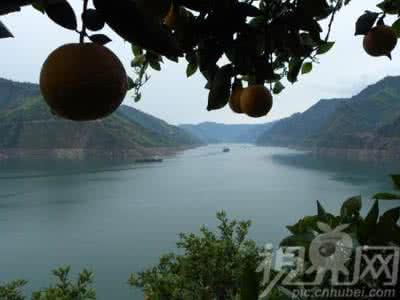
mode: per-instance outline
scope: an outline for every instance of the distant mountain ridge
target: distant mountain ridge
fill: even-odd
[[[75,157],[82,158],[96,156],[102,157],[139,158],[169,153],[181,147],[190,147],[201,143],[198,139],[179,128],[147,114],[128,106],[121,106],[115,114],[103,120],[81,123],[73,122],[61,119],[52,115],[40,95],[39,87],[34,84],[16,82],[0,78],[0,157],[27,157],[48,155],[58,157]]]
[[[223,143],[255,143],[261,134],[267,130],[272,127],[273,123],[259,124],[225,124],[209,122],[204,122],[196,125],[192,124],[183,124],[178,126],[183,129],[189,133],[195,136],[203,142],[208,144]]]
[[[271,129],[263,133],[257,140],[257,144],[264,145],[295,146],[299,147],[337,149],[377,149],[390,151],[399,150],[397,140],[400,136],[398,129],[400,129],[400,77],[388,77],[365,89],[357,95],[348,99],[342,99],[322,100],[304,112],[276,122]]]
[[[36,96],[40,93],[39,86],[34,84],[28,83],[15,82],[7,79],[0,78],[0,110],[17,106],[24,98]]]

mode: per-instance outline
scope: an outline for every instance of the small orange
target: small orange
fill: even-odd
[[[267,115],[271,109],[273,104],[273,99],[271,94],[269,90],[263,85],[251,85],[243,90],[242,94],[240,99],[241,109],[244,113],[251,117],[258,118]]]
[[[243,112],[241,108],[241,98],[243,90],[243,88],[241,84],[235,84],[235,86],[233,88],[232,93],[229,100],[229,105],[233,112],[240,114],[244,113]]]
[[[166,16],[164,19],[164,24],[171,29],[175,29],[176,26],[178,21],[179,15],[179,7],[177,7],[172,3],[167,15]]]
[[[397,36],[395,32],[391,27],[383,25],[378,25],[370,30],[370,31],[364,38],[363,42],[363,46],[366,52],[370,55],[375,57],[382,56],[390,56],[391,52],[393,51],[397,44]]]

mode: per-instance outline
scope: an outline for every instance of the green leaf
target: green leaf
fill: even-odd
[[[287,226],[287,229],[294,235],[307,232],[312,232],[316,230],[319,217],[317,216],[307,216],[302,219],[298,221],[295,225],[289,226]]]
[[[135,83],[133,79],[129,76],[127,77],[128,83],[128,90],[133,90],[131,89],[135,88]]]
[[[231,87],[232,65],[228,64],[218,69],[211,83],[211,88],[208,99],[208,104],[207,109],[208,111],[220,109],[224,107],[228,103],[230,95]]]
[[[145,55],[144,55],[146,59],[145,60],[147,61],[151,68],[157,71],[161,71],[161,67],[162,57],[158,54],[152,51],[148,50]]]
[[[88,30],[93,31],[99,31],[103,29],[105,25],[105,21],[102,15],[95,9],[87,9],[82,15],[82,21],[86,26]]]
[[[304,63],[302,69],[302,74],[306,74],[311,72],[313,68],[313,66],[311,62],[306,62],[308,63]]]
[[[14,36],[13,35],[4,24],[0,21],[0,39],[6,38],[10,38]]]
[[[396,207],[385,212],[380,219],[380,222],[390,225],[396,225],[400,217],[400,207]]]
[[[336,43],[334,42],[326,42],[324,43],[320,46],[319,47],[317,51],[317,54],[320,55],[324,54],[330,51],[334,45]]]
[[[65,0],[60,0],[52,3],[45,6],[45,11],[48,16],[52,21],[61,26],[67,29],[72,30],[77,30],[77,19],[74,11],[71,5]]]
[[[143,54],[143,49],[140,47],[132,44],[132,51],[134,55],[134,56],[138,56]]]
[[[308,248],[311,242],[315,239],[315,235],[313,233],[309,232],[304,232],[306,233],[302,233],[290,236],[282,240],[280,244],[280,247],[303,247]]]
[[[360,211],[362,207],[362,201],[361,196],[358,196],[350,198],[349,199],[345,201],[341,208],[341,216],[344,217],[350,217],[355,215],[359,215]]]
[[[32,7],[34,8],[43,14],[45,13],[45,9],[44,5],[42,1],[38,1],[33,3],[32,2]]]
[[[400,200],[400,196],[399,194],[395,195],[397,194],[385,193],[385,192],[383,193],[378,193],[373,196],[373,199],[380,200]]]
[[[379,202],[377,201],[375,201],[374,204],[365,219],[366,224],[367,223],[376,225],[379,215]]]
[[[273,93],[276,94],[280,94],[285,88],[285,86],[279,81],[277,82],[276,82],[273,88]]]
[[[90,36],[89,35],[89,39],[94,43],[96,43],[100,45],[105,45],[112,41],[111,40],[109,37],[103,34],[95,34]]]
[[[359,229],[359,234],[361,239],[365,241],[366,240],[368,240],[368,238],[373,232],[373,231],[376,227],[379,216],[379,202],[375,200],[374,204],[366,217],[363,222]]]
[[[146,61],[146,56],[142,54],[142,55],[137,56],[132,60],[131,65],[133,67],[139,67],[143,65]]]
[[[296,82],[302,66],[302,60],[298,58],[293,58],[289,63],[289,69],[287,77],[289,81],[289,82],[294,83]]]
[[[170,56],[166,56],[167,59],[173,62],[174,62],[178,63],[179,61],[179,57]]]
[[[157,71],[161,71],[161,66],[160,62],[156,61],[152,60],[154,61],[150,61],[149,63],[152,69],[156,70]]]
[[[187,53],[185,57],[188,63],[191,64],[197,64],[198,59],[197,58],[197,53],[194,51],[190,51],[192,52]]]
[[[387,14],[399,14],[400,10],[400,4],[398,0],[384,0],[384,1],[378,4],[377,7],[381,9]]]
[[[370,12],[371,11],[367,11],[357,20],[356,25],[356,31],[355,35],[364,35],[368,33],[371,29],[375,23],[379,15],[378,13]]]
[[[325,210],[319,201],[317,201],[317,207],[318,215],[321,219],[325,219],[327,215],[326,211]]]
[[[198,67],[197,63],[189,63],[187,66],[186,73],[187,77],[190,77],[195,74],[198,69]]]
[[[260,294],[259,286],[260,282],[260,276],[258,272],[256,272],[257,266],[257,265],[253,266],[253,265],[247,262],[243,269],[241,276],[240,284],[241,283],[239,294],[240,294],[239,300],[243,300],[254,299],[258,299],[258,295]]]
[[[390,175],[391,178],[394,184],[397,189],[400,189],[400,174],[392,174],[394,175]]]
[[[392,27],[396,34],[399,39],[400,37],[400,19],[399,19],[393,23],[392,26]]]

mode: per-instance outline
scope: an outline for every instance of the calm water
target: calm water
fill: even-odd
[[[272,242],[276,243],[287,234],[285,226],[291,224],[304,215],[316,213],[315,201],[320,200],[327,209],[337,210],[346,197],[361,194],[369,198],[374,192],[392,189],[386,174],[400,171],[400,163],[383,163],[357,162],[315,158],[290,150],[278,148],[263,148],[246,145],[233,145],[231,153],[222,154],[222,146],[209,146],[187,151],[160,164],[137,165],[133,164],[77,163],[42,162],[38,163],[14,162],[0,163],[0,282],[22,277],[30,281],[27,291],[47,286],[50,281],[49,271],[63,264],[71,265],[75,273],[85,267],[95,271],[98,299],[142,299],[140,292],[130,289],[126,283],[130,272],[139,271],[155,262],[160,254],[173,250],[179,232],[196,231],[203,224],[213,227],[215,223],[215,212],[225,209],[230,216],[253,221],[251,236],[261,243]]]

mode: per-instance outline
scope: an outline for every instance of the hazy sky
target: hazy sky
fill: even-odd
[[[152,78],[143,90],[143,100],[139,103],[134,103],[132,97],[127,97],[125,103],[170,122],[174,124],[210,121],[230,123],[255,123],[271,121],[305,110],[320,99],[339,97],[349,97],[357,93],[368,85],[377,81],[388,75],[400,75],[400,53],[398,48],[393,54],[393,62],[386,58],[373,58],[366,55],[362,48],[362,38],[354,36],[355,20],[367,9],[373,10],[378,0],[354,0],[351,4],[339,13],[335,22],[331,38],[337,42],[333,50],[322,57],[319,65],[315,65],[312,73],[300,77],[300,81],[293,85],[287,85],[287,89],[279,96],[275,96],[273,109],[269,116],[259,119],[252,119],[246,116],[234,114],[228,107],[222,110],[214,112],[206,112],[207,98],[207,91],[203,88],[206,82],[199,74],[186,80],[185,71],[185,64],[165,63],[162,72],[151,72]],[[1,19],[15,35],[15,39],[0,40],[1,53],[0,62],[0,76],[19,81],[37,82],[41,66],[49,53],[62,44],[77,41],[78,37],[76,33],[72,33],[53,24],[47,17],[28,7],[23,9],[21,13],[17,13],[6,16]],[[106,30],[105,32],[114,40],[108,46],[119,56],[126,66],[127,72],[132,74],[130,63],[132,56],[130,49],[130,45],[117,36]],[[70,0],[80,14],[81,0]]]

